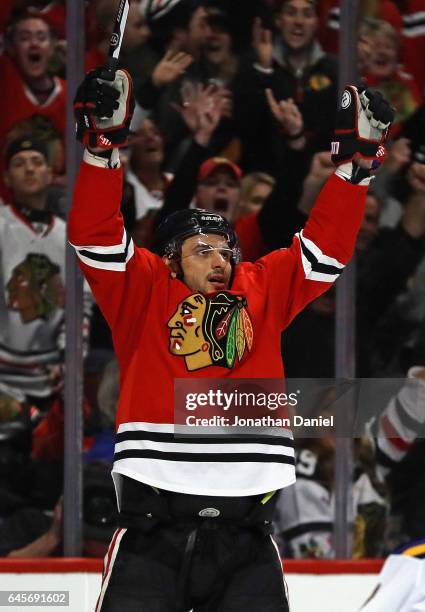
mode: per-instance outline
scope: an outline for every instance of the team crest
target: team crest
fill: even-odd
[[[12,270],[11,276],[6,285],[7,295],[7,306],[10,310],[19,312],[23,324],[39,319],[47,320],[58,308],[63,308],[65,301],[65,292],[60,273],[60,268],[45,255],[30,253],[25,259]]]
[[[212,297],[207,297],[199,293],[193,294],[178,304],[176,311],[167,324],[170,331],[169,343],[169,350],[174,355],[184,357],[188,371],[198,370],[212,365],[224,367],[229,369],[233,368],[236,362],[240,362],[253,347],[253,329],[250,317],[247,311],[247,303],[244,296],[235,296],[226,292],[221,292]]]

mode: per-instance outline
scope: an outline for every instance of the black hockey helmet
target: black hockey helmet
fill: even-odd
[[[181,246],[184,240],[192,236],[199,234],[216,234],[227,238],[229,248],[233,251],[232,263],[237,264],[240,260],[240,249],[237,235],[229,222],[222,216],[216,213],[202,209],[184,209],[173,213],[167,216],[161,223],[156,231],[152,250],[160,256],[166,255],[171,258],[180,256]]]

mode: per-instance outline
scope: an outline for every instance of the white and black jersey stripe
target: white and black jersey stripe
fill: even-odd
[[[29,350],[23,351],[15,350],[0,343],[0,380],[11,387],[16,388],[25,393],[31,395],[38,397],[47,397],[52,394],[54,385],[48,371],[48,366],[60,363],[61,359],[59,349],[40,351]]]
[[[77,255],[82,262],[91,267],[112,271],[116,271],[120,272],[125,271],[128,262],[134,254],[134,245],[131,238],[124,229],[122,242],[118,245],[106,246],[81,246],[71,245],[75,248]]]
[[[297,236],[300,242],[302,262],[305,274],[305,278],[310,280],[326,282],[334,282],[341,273],[345,266],[337,260],[324,254],[318,246],[310,240],[304,237],[302,230]]]
[[[295,481],[295,469],[294,444],[291,431],[281,428],[252,428],[248,435],[246,427],[241,428],[239,433],[224,433],[224,428],[208,428],[209,435],[195,435],[192,427],[137,422],[121,424],[117,433],[113,472],[117,474],[123,474],[159,488],[191,494],[224,496],[253,495],[287,486]]]
[[[421,36],[425,35],[425,11],[419,11],[409,15],[403,15],[403,35],[408,38],[412,38]]]

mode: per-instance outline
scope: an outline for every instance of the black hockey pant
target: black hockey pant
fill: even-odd
[[[95,612],[197,612],[289,612],[285,586],[278,550],[270,535],[266,535],[255,527],[241,527],[208,518],[202,521],[177,520],[171,523],[157,524],[147,532],[137,528],[121,528],[116,531],[105,559],[102,587]]]

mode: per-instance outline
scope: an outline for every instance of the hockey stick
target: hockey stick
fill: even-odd
[[[117,67],[127,19],[129,10],[129,0],[120,0],[116,18],[112,35],[111,36],[108,57],[105,67],[105,75],[101,75],[103,79],[111,81],[115,80],[115,74]]]

